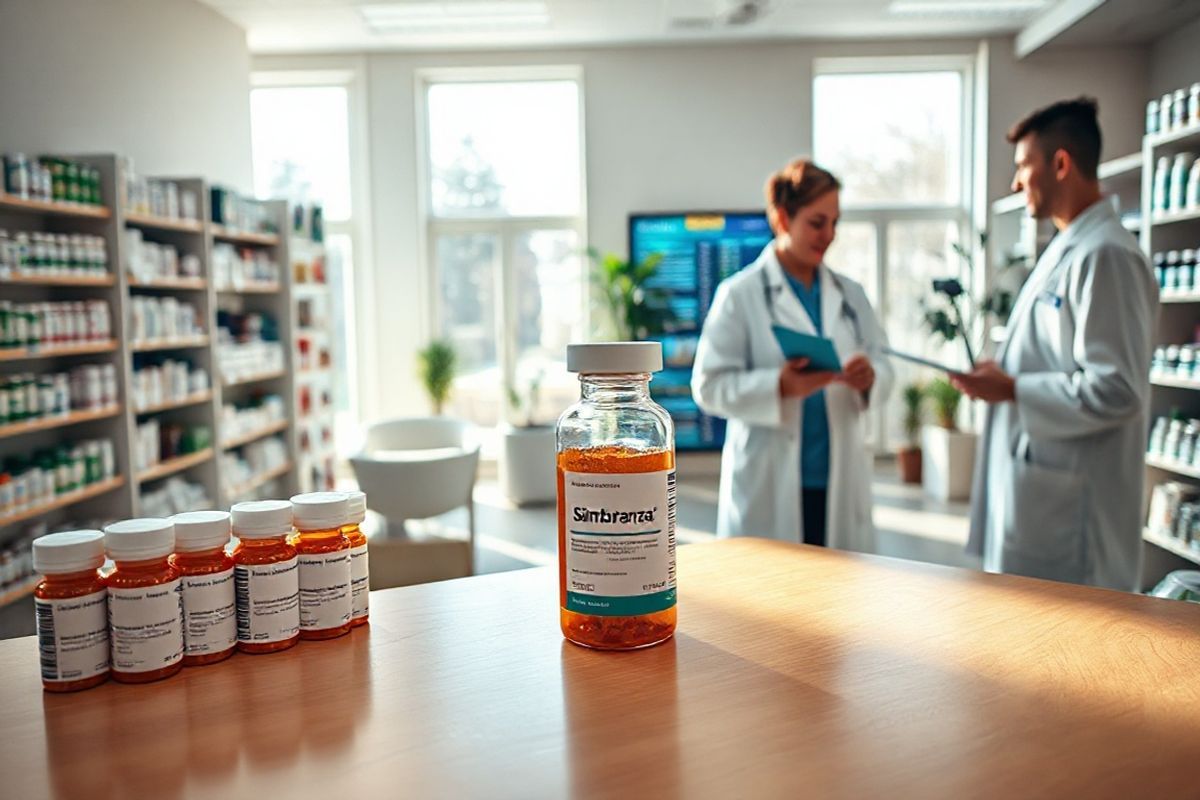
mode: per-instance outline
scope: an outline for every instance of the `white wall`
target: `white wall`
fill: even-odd
[[[989,41],[989,106],[988,203],[1009,193],[1012,175],[1012,147],[1005,141],[1005,134],[1012,124],[1034,109],[1058,100],[1087,94],[1098,99],[1100,109],[1099,118],[1103,139],[1102,160],[1140,151],[1144,122],[1148,65],[1148,51],[1141,47],[1114,47],[1076,48],[1047,52],[1040,51],[1020,61],[1015,59],[1011,39]]]
[[[1154,43],[1151,49],[1149,91],[1145,99],[1161,97],[1164,93],[1182,88],[1188,90],[1191,84],[1200,80],[1200,15],[1194,21]]]
[[[379,347],[380,415],[423,412],[426,406],[415,380],[412,355],[427,334],[421,293],[425,291],[424,265],[419,262],[419,198],[415,107],[416,75],[423,68],[448,67],[577,64],[583,67],[589,243],[602,249],[625,251],[627,215],[632,211],[759,207],[764,177],[791,157],[811,152],[812,60],[819,57],[948,54],[976,55],[975,39],[925,42],[747,44],[700,47],[638,47],[586,50],[451,54],[373,54],[366,56],[376,317]],[[1010,124],[1037,105],[1086,92],[1100,97],[1108,155],[1132,151],[1137,144],[1146,78],[1146,51],[1134,49],[1085,50],[1015,62],[1011,38],[991,41],[987,60],[991,85],[987,107],[989,141],[987,181],[989,200],[1007,192],[1012,152],[1002,136]],[[333,62],[323,58],[264,57],[255,59],[255,69],[320,68]]]
[[[151,175],[201,176],[248,191],[252,188],[249,99],[250,59],[243,30],[196,0],[0,0],[0,149],[30,153],[115,153],[132,156],[139,171]]]

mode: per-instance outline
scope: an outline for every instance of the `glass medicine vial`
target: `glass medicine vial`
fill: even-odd
[[[296,535],[293,540],[299,560],[300,638],[305,639],[330,639],[346,634],[350,631],[353,606],[351,592],[351,546],[342,529],[349,516],[348,498],[343,492],[312,492],[291,497]]]
[[[650,374],[663,368],[661,345],[656,342],[626,342],[618,343],[568,345],[567,370],[581,374],[581,400],[563,413],[557,424],[557,494],[561,630],[569,642],[600,649],[635,649],[670,639],[676,627],[675,524],[675,461],[673,424],[667,412],[649,398]]]
[[[98,570],[104,561],[104,536],[100,531],[83,530],[43,535],[32,542],[33,569],[43,577],[34,590],[36,624],[43,685],[46,691],[67,692],[90,688],[108,680],[110,666],[107,603],[107,591]]]
[[[234,585],[234,561],[224,550],[230,539],[230,515],[226,512],[212,510],[181,513],[170,518],[175,526],[176,546],[171,561],[181,572],[184,618],[184,666],[200,666],[219,662],[234,654],[236,647],[236,609]]]
[[[369,615],[369,569],[367,540],[361,529],[361,525],[365,518],[366,506],[365,492],[357,491],[347,492],[349,508],[347,522],[342,529],[350,544],[351,567],[352,627],[367,624]]]
[[[105,550],[116,566],[106,579],[109,597],[109,622],[111,641],[112,677],[120,683],[145,683],[172,676],[181,670],[184,646],[181,574],[170,562],[175,543],[174,525],[169,519],[144,518],[118,522],[105,527]]]
[[[277,652],[294,646],[299,640],[299,605],[298,558],[295,548],[286,541],[292,530],[292,505],[287,500],[266,500],[237,503],[231,509],[232,528],[239,541],[233,553],[237,617],[238,651],[256,654]]]

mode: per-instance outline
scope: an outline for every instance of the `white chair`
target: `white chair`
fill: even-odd
[[[368,427],[363,451],[350,459],[360,489],[366,494],[368,508],[382,515],[387,521],[387,536],[372,536],[369,542],[371,590],[466,576],[474,574],[475,514],[473,495],[480,450],[468,422],[438,417],[390,419]],[[467,540],[436,537],[411,538],[405,529],[405,520],[432,517],[466,505],[468,516]]]

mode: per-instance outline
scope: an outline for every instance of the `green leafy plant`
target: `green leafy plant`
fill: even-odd
[[[902,398],[905,410],[904,419],[904,428],[910,448],[917,448],[919,444],[920,431],[923,419],[923,404],[926,394],[926,389],[921,383],[910,383],[903,388]]]
[[[437,415],[441,415],[446,401],[448,399],[457,368],[457,355],[452,344],[447,340],[434,340],[418,352],[420,378]]]
[[[957,430],[956,419],[959,405],[963,394],[944,378],[939,378],[932,381],[926,388],[925,393],[932,403],[935,417],[940,426],[949,430]]]
[[[594,264],[592,283],[599,301],[610,320],[614,339],[622,341],[642,340],[664,332],[676,318],[669,305],[668,294],[663,290],[647,286],[649,281],[656,275],[662,260],[662,254],[652,254],[638,263],[613,254],[603,254],[593,248],[586,251]]]
[[[509,405],[514,415],[519,417],[520,421],[514,424],[518,427],[528,428],[536,426],[535,415],[540,393],[540,387],[544,372],[539,369],[525,385],[525,390],[523,394],[509,382],[506,386]]]

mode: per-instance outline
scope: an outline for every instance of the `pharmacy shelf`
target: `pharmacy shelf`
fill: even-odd
[[[1108,160],[1099,164],[1097,173],[1100,180],[1110,180],[1126,176],[1132,176],[1140,172],[1143,166],[1143,155],[1140,151],[1120,157]]]
[[[53,502],[27,509],[23,511],[0,518],[0,529],[15,524],[39,517],[54,510],[64,508],[93,498],[114,490],[124,485],[124,477],[118,476],[111,479],[90,484],[84,488],[59,495]]]
[[[216,224],[211,224],[210,229],[212,235],[215,240],[239,244],[257,246],[274,246],[279,244],[280,236],[273,234],[267,234],[245,233],[232,230]]]
[[[225,294],[278,294],[282,289],[281,284],[276,282],[269,282],[255,283],[251,282],[239,287],[232,286],[222,287],[218,287],[216,292]]]
[[[1143,531],[1143,540],[1170,552],[1195,564],[1200,565],[1200,551],[1195,550],[1189,545],[1171,537],[1152,531],[1147,527]]]
[[[149,230],[183,232],[200,234],[204,232],[204,225],[201,221],[181,218],[160,217],[151,215],[125,213],[124,218],[126,225]]]
[[[115,339],[86,344],[31,348],[0,348],[0,361],[32,360],[45,358],[95,354],[111,352],[117,349],[118,343]]]
[[[286,377],[287,373],[286,370],[271,371],[242,376],[232,380],[222,380],[222,386],[227,387],[232,387],[281,378]]]
[[[196,393],[180,399],[169,401],[163,403],[141,408],[135,408],[134,413],[138,415],[147,415],[192,406],[211,401],[213,394],[210,390],[205,392]]]
[[[1171,212],[1156,212],[1152,217],[1152,226],[1156,227],[1188,222],[1196,220],[1200,220],[1200,208],[1181,211]]]
[[[293,464],[289,461],[271,470],[264,472],[241,485],[230,489],[226,492],[227,498],[234,499],[244,496],[271,481],[284,476],[293,469]]]
[[[1164,376],[1152,377],[1150,383],[1155,386],[1184,389],[1200,391],[1200,381],[1191,379],[1187,379]]]
[[[136,353],[183,349],[190,349],[207,347],[209,343],[209,338],[206,334],[201,336],[164,340],[157,340],[149,342],[136,342],[131,345],[130,350]]]
[[[0,212],[4,211],[46,215],[56,215],[68,217],[77,217],[106,220],[112,217],[112,211],[106,207],[58,202],[49,202],[23,199],[0,192]]]
[[[143,281],[131,277],[128,282],[131,289],[188,290],[203,291],[207,289],[208,283],[204,278],[158,278],[148,281]]]
[[[115,278],[112,274],[106,273],[102,275],[75,275],[55,276],[19,275],[0,279],[0,285],[19,285],[57,287],[111,287],[115,282]]]
[[[1180,293],[1176,294],[1164,294],[1160,296],[1160,304],[1177,304],[1200,303],[1200,293]]]
[[[1200,469],[1185,464],[1155,456],[1148,455],[1145,460],[1147,465],[1154,468],[1174,473],[1178,475],[1200,480]]]
[[[21,583],[7,589],[0,593],[0,607],[4,607],[34,594],[36,588],[40,580],[38,576],[31,576]]]
[[[1150,148],[1155,149],[1165,146],[1190,143],[1194,142],[1200,145],[1200,125],[1191,125],[1180,129],[1163,133],[1150,135],[1145,138],[1145,142]]]
[[[285,430],[288,426],[287,420],[282,420],[259,429],[248,433],[233,437],[223,442],[221,446],[221,450],[228,450],[236,448],[257,440]]]
[[[214,451],[211,447],[194,453],[169,459],[138,473],[137,479],[139,483],[145,483],[169,476],[206,462],[212,458]]]
[[[121,412],[121,405],[115,405],[104,409],[88,411],[75,411],[65,415],[48,417],[35,420],[0,425],[0,439],[41,431],[55,429],[86,422],[114,417]]]
[[[292,291],[294,295],[310,297],[324,295],[330,291],[330,286],[326,283],[305,282],[301,283],[292,283]]]

